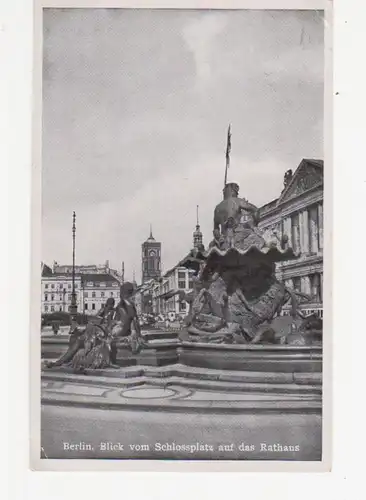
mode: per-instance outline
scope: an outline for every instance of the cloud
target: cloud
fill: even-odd
[[[194,58],[196,70],[196,90],[203,91],[207,85],[211,82],[213,58],[215,54],[215,41],[219,35],[223,32],[227,25],[227,20],[225,14],[213,12],[209,12],[206,16],[203,16],[188,23],[183,29],[182,35],[187,46],[192,53]]]
[[[309,11],[229,11],[89,9],[45,11],[45,56],[43,132],[43,257],[45,261],[70,262],[70,220],[73,209],[77,211],[77,262],[103,262],[107,259],[118,268],[124,259],[127,275],[131,278],[133,268],[139,275],[141,242],[147,238],[151,221],[155,237],[163,243],[163,268],[170,268],[189,250],[195,223],[195,207],[199,203],[201,223],[207,244],[212,235],[212,209],[221,199],[225,160],[227,123],[232,123],[232,160],[228,178],[240,183],[242,195],[259,205],[277,197],[282,188],[283,174],[289,168],[295,169],[303,157],[322,157],[323,61],[323,42],[322,19]]]

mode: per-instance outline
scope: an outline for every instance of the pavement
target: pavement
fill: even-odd
[[[161,367],[149,366],[131,366],[126,368],[100,370],[76,375],[66,368],[46,370],[42,371],[41,458],[161,459],[166,460],[188,459],[195,460],[321,460],[321,428],[322,390],[320,373],[283,373],[226,371],[175,364]],[[42,336],[55,338],[52,332],[45,331]],[[67,338],[67,333],[63,332],[56,337]]]
[[[80,408],[53,406],[43,406],[41,414],[41,445],[46,458],[71,459],[90,459],[94,458],[113,459],[156,459],[173,460],[180,459],[203,460],[219,459],[224,460],[321,460],[321,416],[317,415],[280,414],[274,415],[227,414],[146,412],[126,411],[122,412]]]

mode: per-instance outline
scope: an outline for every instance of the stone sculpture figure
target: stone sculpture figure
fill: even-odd
[[[214,213],[214,238],[207,251],[201,253],[203,263],[197,279],[196,290],[189,299],[191,305],[185,328],[181,335],[181,339],[195,342],[246,343],[277,342],[277,332],[272,320],[280,314],[281,309],[287,302],[291,302],[291,314],[295,317],[301,314],[298,309],[298,296],[275,277],[275,263],[282,260],[290,260],[297,257],[289,246],[287,234],[267,242],[258,228],[259,212],[255,206],[243,198],[239,198],[239,186],[233,182],[226,185],[223,191],[224,199],[216,207]]]
[[[71,324],[71,333],[67,352],[54,362],[48,362],[45,366],[49,368],[64,365],[70,365],[75,372],[82,372],[88,369],[94,369],[110,367],[117,367],[117,344],[121,343],[130,347],[133,353],[137,353],[144,344],[138,320],[136,309],[131,299],[134,289],[132,283],[126,283],[121,286],[120,301],[115,308],[114,298],[109,298],[105,306],[99,311],[94,320],[89,322],[84,330],[80,329],[76,323]]]

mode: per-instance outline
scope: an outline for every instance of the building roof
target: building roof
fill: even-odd
[[[307,166],[312,167],[314,171],[318,171],[318,175],[319,177],[323,175],[323,167],[324,163],[323,160],[315,159],[302,159],[302,160],[292,175],[292,177],[289,183],[283,190],[279,198],[277,198],[260,207],[259,210],[261,217],[267,215],[278,207],[283,201],[294,185],[299,180],[300,174]]]
[[[92,273],[88,274],[84,273],[80,274],[78,274],[82,279],[83,281],[88,282],[114,282],[119,283],[118,279],[112,275],[105,273],[106,274]]]
[[[42,277],[48,277],[53,275],[52,270],[49,266],[42,262],[41,265],[42,273]]]

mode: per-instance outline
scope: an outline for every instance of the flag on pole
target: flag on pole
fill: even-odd
[[[229,164],[229,160],[231,149],[231,126],[230,124],[228,128],[227,143],[226,156],[227,164]]]
[[[230,162],[231,142],[231,125],[229,125],[228,130],[227,140],[226,157],[225,175],[224,182],[224,189],[227,183],[227,173]]]

